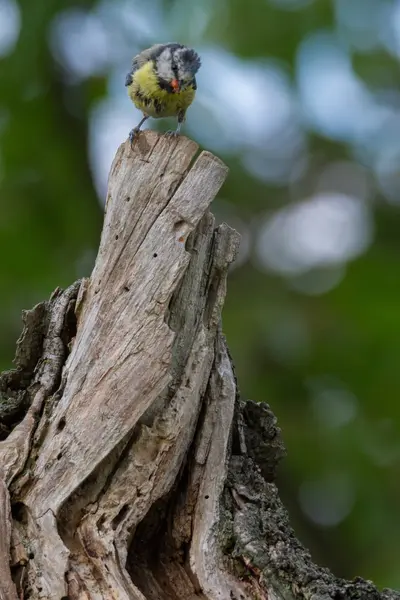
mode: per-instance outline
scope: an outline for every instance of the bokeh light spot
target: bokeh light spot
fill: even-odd
[[[336,0],[335,4],[336,16],[341,37],[345,39],[348,44],[360,51],[370,52],[381,45],[381,33],[384,26],[385,22],[389,16],[389,3],[384,0]]]
[[[345,267],[342,265],[333,265],[328,267],[318,267],[292,276],[288,278],[288,283],[290,288],[300,293],[312,296],[318,296],[326,293],[337,286],[342,280],[345,274]]]
[[[80,79],[103,72],[108,64],[112,50],[105,26],[100,18],[95,14],[76,9],[70,9],[58,14],[53,22],[50,37],[51,46],[54,54],[66,69],[69,76]]]
[[[262,267],[290,275],[303,272],[318,266],[341,264],[363,253],[372,240],[372,223],[368,207],[359,199],[343,194],[327,192],[318,194],[307,200],[285,207],[266,219],[260,230],[256,248],[256,254],[258,261]]]
[[[358,410],[358,402],[356,396],[343,387],[337,385],[332,387],[327,381],[325,386],[321,381],[319,385],[315,386],[311,398],[311,406],[315,417],[322,426],[328,429],[333,429],[342,427],[348,424],[356,417]]]
[[[328,473],[318,480],[307,481],[302,484],[299,491],[299,501],[304,514],[312,521],[318,525],[325,527],[332,527],[337,525],[343,521],[350,513],[355,503],[356,496],[353,482],[347,473]]]
[[[4,56],[11,53],[18,39],[21,26],[20,10],[18,4],[13,0],[0,0],[0,56]]]

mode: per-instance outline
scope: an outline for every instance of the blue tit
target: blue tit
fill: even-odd
[[[125,83],[130,97],[135,106],[143,112],[143,117],[137,126],[130,131],[129,138],[131,143],[143,124],[149,117],[158,118],[176,116],[178,120],[178,125],[176,130],[167,134],[178,135],[187,110],[194,99],[197,87],[195,76],[201,65],[200,58],[194,50],[178,43],[168,43],[166,44],[157,44],[143,51],[133,58],[131,70],[127,75]]]

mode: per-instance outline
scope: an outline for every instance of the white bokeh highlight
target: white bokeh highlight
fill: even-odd
[[[378,49],[382,44],[382,33],[386,27],[387,21],[390,17],[390,3],[383,0],[336,0],[334,4],[338,30],[340,37],[350,48],[354,48],[359,52],[370,52]]]
[[[363,201],[358,198],[334,192],[327,192],[317,194],[308,199],[285,207],[266,218],[260,228],[256,245],[256,259],[263,268],[289,275],[300,273],[315,267],[340,264],[352,259],[364,252],[372,241],[372,221],[369,209]]]
[[[289,77],[283,65],[273,60],[258,61],[242,59],[220,48],[211,48],[200,50],[203,66],[198,75],[198,91],[195,103],[188,114],[188,130],[205,146],[215,151],[233,155],[240,154],[244,168],[257,178],[267,182],[283,184],[302,173],[307,163],[307,146],[305,133],[301,121],[299,106]]]
[[[319,296],[327,293],[336,287],[344,278],[346,271],[345,266],[341,264],[342,265],[335,265],[313,268],[307,271],[293,275],[287,279],[288,287],[302,294],[312,296]]]
[[[351,512],[355,504],[356,498],[354,483],[351,478],[350,474],[342,472],[331,472],[323,476],[318,480],[312,480],[304,482],[301,486],[299,492],[299,503],[305,515],[313,522],[322,527],[332,527],[336,526],[344,520]]]
[[[356,138],[363,133],[369,118],[373,120],[373,124],[379,116],[375,113],[373,100],[363,81],[354,74],[349,56],[345,49],[332,34],[324,32],[317,32],[302,41],[298,49],[297,58],[297,72],[298,84],[305,117],[311,125],[325,135],[343,141]]]
[[[358,402],[356,396],[346,389],[342,387],[325,387],[313,391],[311,398],[311,407],[315,418],[321,427],[325,429],[337,429],[349,424],[354,420],[358,412]]]
[[[77,9],[70,9],[58,14],[52,24],[50,39],[52,51],[57,58],[64,66],[73,79],[80,79],[103,73],[109,64],[110,56],[110,40],[103,22],[98,15]]]
[[[400,58],[400,0],[393,0],[390,2],[382,2],[382,11],[385,6],[385,12],[381,21],[380,34],[380,39],[384,47],[396,57]]]
[[[92,169],[95,186],[101,203],[105,204],[108,176],[112,161],[120,144],[126,140],[129,132],[137,123],[140,119],[140,115],[139,111],[129,110],[129,105],[111,97],[102,101],[92,110],[89,123],[89,159]]]
[[[19,6],[15,0],[0,0],[0,57],[5,56],[12,52],[19,36],[21,25],[21,18]]]

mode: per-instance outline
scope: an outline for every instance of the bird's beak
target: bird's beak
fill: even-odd
[[[177,79],[173,79],[171,82],[171,86],[174,93],[175,93],[180,91],[180,87],[179,82]]]

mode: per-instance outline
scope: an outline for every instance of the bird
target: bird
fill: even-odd
[[[178,123],[176,130],[166,132],[171,136],[178,136],[188,108],[194,100],[197,88],[196,75],[201,65],[201,59],[195,50],[179,43],[173,42],[162,44],[156,44],[138,54],[133,58],[131,68],[126,77],[125,84],[130,98],[136,107],[143,112],[143,117],[136,127],[129,132],[129,139],[132,144],[142,125],[149,118],[177,117]]]

